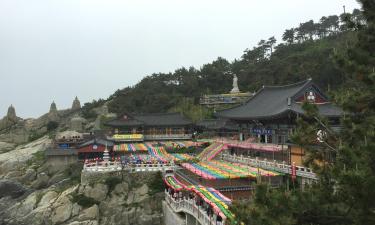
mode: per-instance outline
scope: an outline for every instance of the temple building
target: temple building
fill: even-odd
[[[106,148],[110,151],[112,152],[114,143],[110,141],[96,137],[78,146],[78,159],[80,160],[98,158],[102,158],[104,152]]]
[[[239,124],[239,135],[241,140],[252,138],[258,142],[279,145],[288,145],[290,156],[288,160],[289,163],[294,162],[298,165],[302,164],[303,157],[305,154],[302,148],[290,144],[289,136],[296,127],[296,121],[299,116],[303,116],[304,112],[302,108],[302,103],[306,101],[310,102],[316,105],[321,115],[328,118],[331,125],[335,130],[339,129],[339,120],[343,113],[341,109],[330,102],[325,94],[313,83],[311,79],[290,85],[280,86],[265,86],[250,99],[245,103],[239,106],[230,109],[219,111],[216,115],[220,118],[229,119]]]
[[[200,133],[200,137],[210,138],[211,137],[231,137],[237,134],[238,134],[239,128],[238,124],[228,119],[223,118],[219,118],[217,119],[207,119],[200,121],[196,123],[196,128],[199,133]]]
[[[180,113],[153,113],[151,114],[141,114],[135,115],[125,114],[119,118],[106,122],[105,125],[111,128],[111,135],[110,140],[125,141],[144,141],[167,140],[188,140],[192,138],[193,123]]]

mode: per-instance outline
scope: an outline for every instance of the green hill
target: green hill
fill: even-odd
[[[300,81],[310,77],[324,90],[335,90],[345,82],[342,72],[335,62],[334,56],[336,51],[342,51],[353,45],[356,39],[355,29],[349,29],[346,24],[351,20],[361,20],[360,16],[355,9],[352,14],[345,14],[338,16],[323,17],[317,24],[311,20],[305,23],[301,23],[299,27],[286,30],[283,36],[284,43],[276,45],[276,40],[273,36],[267,40],[261,40],[258,45],[252,49],[246,49],[240,58],[230,62],[220,57],[214,61],[204,65],[199,69],[191,67],[178,69],[172,73],[157,73],[147,76],[134,86],[116,91],[109,99],[109,110],[116,113],[133,112],[151,112],[182,111],[195,120],[210,115],[210,111],[202,108],[198,105],[199,97],[204,94],[212,94],[227,93],[232,87],[232,77],[229,73],[235,73],[239,78],[239,86],[242,91],[256,91],[263,85],[272,85],[285,84]]]

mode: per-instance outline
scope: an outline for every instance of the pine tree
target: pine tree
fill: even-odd
[[[289,192],[284,190],[270,191],[261,186],[257,188],[254,202],[250,205],[243,205],[236,203],[232,208],[239,220],[243,220],[247,224],[323,224],[327,225],[346,224],[357,224],[366,225],[375,224],[375,75],[375,0],[361,0],[363,8],[363,14],[366,21],[365,25],[358,27],[356,44],[342,52],[336,52],[337,63],[344,72],[348,83],[345,90],[336,96],[346,113],[341,122],[342,127],[340,133],[336,133],[330,128],[328,119],[319,117],[316,106],[308,103],[304,103],[305,116],[298,119],[298,128],[292,140],[306,149],[308,156],[306,164],[314,168],[319,177],[319,182],[305,191],[295,190]],[[315,139],[318,130],[322,130],[325,135],[319,142]]]

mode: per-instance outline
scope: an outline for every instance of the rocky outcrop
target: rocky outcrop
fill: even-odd
[[[15,181],[7,180],[0,180],[0,198],[6,197],[17,198],[23,195],[27,190],[21,183]]]
[[[8,190],[0,199],[0,224],[16,225],[21,224],[27,224],[40,225],[44,224],[53,225],[110,225],[114,224],[135,225],[157,225],[162,224],[162,203],[163,193],[159,193],[151,196],[149,186],[145,183],[141,185],[139,180],[133,180],[138,176],[132,175],[116,185],[111,191],[105,183],[105,180],[98,179],[96,183],[85,183],[69,186],[63,191],[54,185],[47,188],[32,192],[17,183],[12,183],[5,189]],[[152,179],[154,174],[143,175],[140,180],[145,181]],[[16,195],[8,188],[20,190]],[[2,189],[0,184],[0,191],[3,193]],[[109,176],[116,176],[114,173]]]
[[[144,173],[134,174],[124,173],[123,175],[114,173],[102,174],[84,173],[81,177],[81,182],[71,179],[72,177],[65,172],[66,167],[62,167],[57,170],[50,170],[43,153],[49,145],[51,141],[47,136],[25,145],[20,145],[5,153],[0,154],[0,225],[43,225],[98,225],[127,224],[138,225],[157,225],[162,224],[162,205],[163,193],[151,194],[149,183],[155,178],[155,173]],[[82,168],[77,165],[69,166],[69,172],[74,168],[80,172]],[[113,177],[117,177],[114,182],[107,180]]]
[[[17,172],[22,171],[27,161],[31,159],[32,158],[34,153],[36,153],[40,151],[44,151],[48,147],[51,142],[51,140],[47,137],[45,137],[25,145],[19,146],[14,150],[1,154],[0,155],[0,179],[6,177],[8,173],[13,172]],[[13,176],[10,177],[14,177],[14,174]]]
[[[14,149],[16,145],[14,143],[0,142],[0,154],[3,153],[7,152]]]

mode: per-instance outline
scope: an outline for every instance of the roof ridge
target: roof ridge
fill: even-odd
[[[158,113],[143,113],[131,114],[134,116],[142,116],[157,115],[169,115],[178,114],[182,114],[179,112],[167,112],[163,113],[162,112]]]
[[[309,79],[302,81],[297,82],[295,83],[283,85],[273,85],[275,86],[269,85],[263,85],[263,88],[280,88],[289,87],[298,86],[304,84],[306,84],[312,81],[312,80],[310,77]]]

